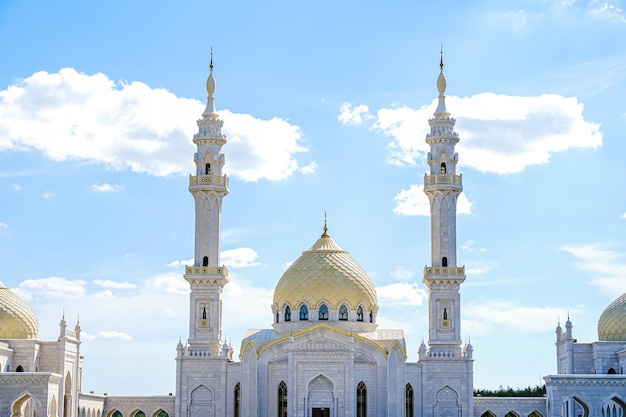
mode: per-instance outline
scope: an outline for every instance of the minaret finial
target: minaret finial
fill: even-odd
[[[210,69],[212,72],[213,68],[213,44],[211,44],[210,51]]]
[[[441,44],[440,57],[440,68],[442,72],[443,70],[444,65],[443,60],[443,43]]]
[[[324,233],[320,236],[323,238],[327,238],[331,237],[327,234],[328,229],[327,226],[327,215],[325,210],[324,217],[324,229],[323,227]]]

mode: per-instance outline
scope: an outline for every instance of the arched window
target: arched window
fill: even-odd
[[[441,164],[441,174],[445,174],[447,173],[447,169],[446,164],[447,163],[443,162]]]
[[[369,317],[369,322],[372,323],[373,321],[373,315],[371,311],[370,310]]]
[[[169,414],[165,411],[161,409],[155,415],[155,417],[169,417]]]
[[[306,305],[302,305],[300,308],[300,312],[299,317],[300,320],[308,320],[308,308]]]
[[[608,374],[616,374],[616,372],[614,368],[610,368],[607,373]]]
[[[447,257],[443,257],[442,260],[442,267],[447,267],[448,265],[448,261]]]
[[[203,258],[203,262],[202,266],[208,266],[208,262],[209,260],[208,256],[204,256]]]
[[[206,307],[203,307],[202,315],[202,319],[205,320],[207,319]]]
[[[211,167],[210,163],[206,163],[205,168],[205,174],[207,175],[211,174]]]
[[[413,409],[414,409],[413,403],[414,399],[414,392],[412,386],[408,383],[405,388],[405,417],[413,417],[414,415]]]
[[[360,305],[357,309],[357,321],[361,321],[360,322],[364,321],[363,309]]]
[[[133,414],[133,417],[146,417],[145,413],[141,410],[139,410]]]
[[[346,306],[345,305],[341,305],[339,309],[339,313],[338,318],[339,320],[344,321],[348,320],[348,311]]]
[[[234,408],[233,406],[234,412],[234,417],[240,417],[240,406],[241,390],[240,383],[237,383],[234,390]]]
[[[20,365],[18,365],[16,369],[16,372],[24,372],[24,370],[22,366]]]
[[[276,323],[280,322],[279,321],[279,312],[276,312]]]
[[[123,417],[122,413],[119,410],[115,410],[111,415],[111,417]]]
[[[287,417],[287,408],[288,402],[287,391],[287,387],[283,380],[281,381],[278,387],[278,412],[277,417]]]
[[[367,390],[365,385],[362,381],[357,385],[356,396],[356,417],[367,417]]]
[[[318,312],[318,319],[321,320],[328,320],[328,307],[324,304],[322,304],[319,309]]]
[[[286,322],[291,321],[291,310],[289,306],[286,306],[284,316],[284,321]]]

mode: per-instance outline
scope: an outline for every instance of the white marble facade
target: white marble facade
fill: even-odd
[[[464,266],[457,263],[456,240],[456,202],[463,188],[455,146],[460,139],[445,102],[446,81],[441,61],[438,81],[439,101],[427,135],[429,172],[424,176],[424,189],[431,202],[431,259],[422,276],[429,293],[429,338],[418,347],[418,362],[407,362],[407,350],[402,329],[379,329],[377,322],[378,304],[374,284],[357,262],[331,238],[325,224],[321,236],[292,264],[277,283],[272,305],[268,307],[268,329],[249,330],[242,339],[239,359],[233,357],[233,348],[223,341],[222,330],[222,290],[229,282],[228,271],[220,262],[222,200],[229,193],[229,178],[221,172],[225,159],[222,148],[226,141],[214,104],[215,82],[212,63],[206,86],[208,94],[207,105],[194,136],[196,173],[189,178],[189,190],[195,200],[195,238],[194,264],[186,267],[184,277],[190,287],[189,316],[188,339],[176,347],[176,393],[169,396],[119,397],[81,393],[80,326],[69,332],[63,320],[58,342],[37,342],[36,318],[27,305],[0,287],[0,309],[11,312],[14,320],[0,336],[0,417],[265,417],[371,417],[376,416],[467,417],[623,417],[626,406],[626,378],[623,374],[626,363],[626,293],[609,306],[599,321],[599,341],[592,343],[578,343],[572,334],[572,322],[568,319],[565,332],[557,326],[556,355],[558,374],[545,377],[548,395],[538,398],[486,398],[473,396],[473,345],[461,343],[461,288],[466,278]]]

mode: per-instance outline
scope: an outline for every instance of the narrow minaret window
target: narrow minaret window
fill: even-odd
[[[208,319],[207,318],[206,308],[204,307],[203,306],[202,319],[204,320]]]
[[[448,320],[447,308],[444,308],[443,316],[443,320]]]
[[[203,260],[202,266],[208,266],[208,260],[209,260],[207,256],[205,256],[204,255]]]
[[[287,306],[285,310],[284,319],[285,322],[291,321],[291,310],[289,306]]]
[[[446,163],[444,162],[442,162],[440,167],[441,171],[441,174],[446,174],[447,172]]]
[[[442,260],[442,267],[446,267],[448,266],[448,262],[447,257],[443,257]]]
[[[205,173],[206,175],[210,175],[211,173],[211,167],[210,163],[206,163],[205,168]]]

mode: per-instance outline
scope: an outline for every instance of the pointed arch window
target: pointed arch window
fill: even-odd
[[[447,257],[442,257],[442,267],[447,267],[448,265],[448,261]]]
[[[371,311],[370,310],[369,317],[369,322],[372,323],[373,321],[373,315]]]
[[[357,386],[356,395],[356,417],[367,417],[367,390],[366,386],[362,380]]]
[[[289,306],[286,306],[284,316],[284,321],[286,322],[291,321],[291,310]]]
[[[608,374],[616,374],[616,372],[614,368],[610,368],[607,373]]]
[[[442,162],[440,166],[441,174],[446,174],[447,172],[447,167],[445,162]]]
[[[237,383],[234,389],[234,398],[233,396],[234,401],[233,408],[234,412],[233,416],[236,417],[240,417],[240,406],[241,392],[241,388],[240,383]]]
[[[338,319],[341,321],[347,321],[348,319],[348,311],[346,306],[345,305],[341,305],[339,309]]]
[[[324,304],[322,304],[319,309],[318,312],[318,319],[321,320],[328,320],[328,307]]]
[[[122,413],[119,410],[115,410],[111,415],[111,417],[123,417]]]
[[[411,385],[407,384],[405,388],[405,417],[414,417],[414,411],[413,413],[414,405],[413,407],[414,397],[414,391]]]
[[[278,410],[277,417],[287,417],[287,410],[288,400],[287,391],[287,387],[284,381],[281,381],[278,387]]]
[[[308,307],[305,305],[300,306],[299,319],[304,321],[308,320],[308,315],[309,315],[308,311]]]
[[[363,322],[364,321],[364,317],[363,310],[361,306],[360,305],[357,309],[357,321]]]
[[[205,168],[205,173],[206,175],[210,175],[211,173],[211,167],[210,163],[206,163]]]
[[[165,411],[161,409],[155,415],[155,417],[169,417],[169,414]]]
[[[24,372],[24,370],[22,366],[20,365],[18,365],[15,372]]]

